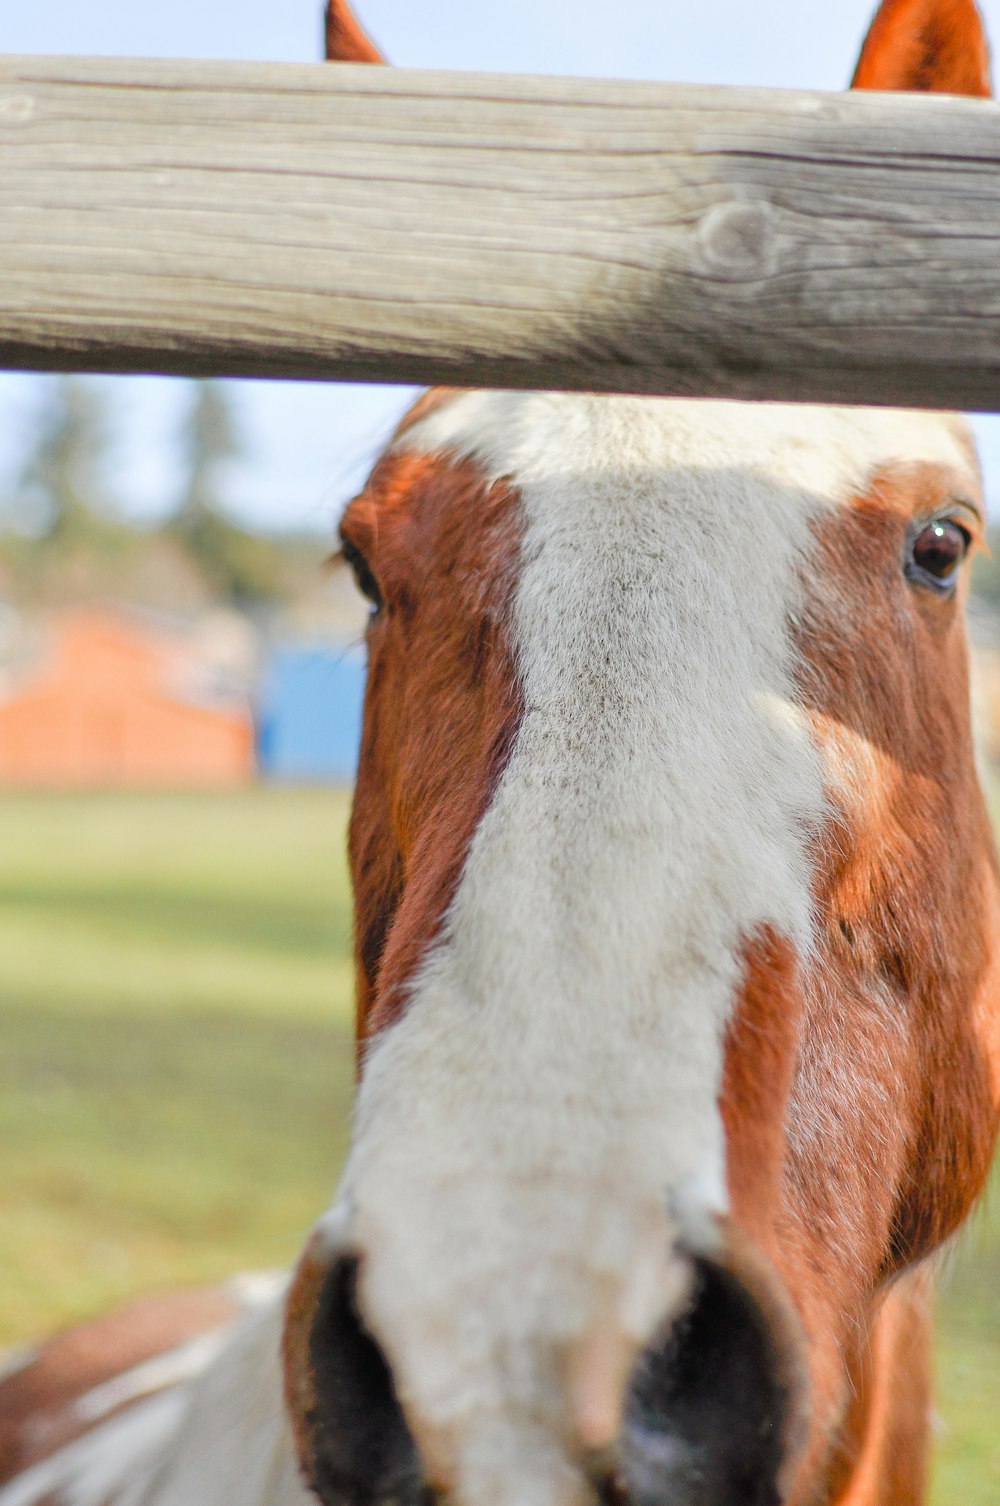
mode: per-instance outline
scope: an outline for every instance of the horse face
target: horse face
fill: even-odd
[[[437,392],[417,405],[342,524],[345,554],[372,603],[365,723],[352,832],[362,1070],[353,1144],[337,1200],[306,1249],[290,1299],[285,1355],[292,1418],[307,1475],[324,1502],[420,1502],[427,1490],[469,1506],[568,1506],[597,1498],[678,1506],[832,1498],[866,1472],[885,1500],[919,1488],[922,1429],[882,1449],[888,1390],[916,1409],[921,1294],[906,1273],[961,1222],[986,1172],[1000,1093],[995,954],[996,870],[970,740],[962,607],[966,559],[983,527],[978,471],[965,427],[947,416],[557,395]],[[892,59],[885,28],[906,23],[913,5],[886,10],[871,44]]]

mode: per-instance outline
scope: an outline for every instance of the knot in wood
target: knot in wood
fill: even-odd
[[[752,281],[766,277],[773,269],[776,252],[776,240],[773,214],[769,205],[761,202],[730,202],[713,205],[701,219],[696,236],[698,248],[705,268],[711,275],[728,279]]]
[[[23,94],[2,94],[0,98],[0,124],[7,125],[16,125],[24,123],[33,116],[35,109],[35,100],[31,95]]]

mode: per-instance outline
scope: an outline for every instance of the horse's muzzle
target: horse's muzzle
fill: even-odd
[[[693,1275],[688,1301],[638,1357],[626,1387],[617,1437],[611,1446],[576,1458],[580,1487],[565,1498],[578,1506],[773,1506],[782,1501],[800,1430],[804,1391],[798,1358],[800,1347],[795,1323],[755,1264],[743,1272],[702,1257],[692,1257]],[[325,1506],[431,1506],[452,1499],[448,1486],[428,1481],[382,1348],[367,1328],[357,1300],[359,1258],[343,1253],[327,1269],[309,1268],[307,1255],[294,1288],[286,1341],[286,1370],[293,1429],[307,1481]]]

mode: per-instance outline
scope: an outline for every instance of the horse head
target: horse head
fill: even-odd
[[[469,1506],[578,1506],[597,1499],[641,1506],[760,1506],[779,1501],[915,1501],[921,1492],[926,1432],[926,1262],[966,1217],[988,1171],[1000,1098],[996,863],[972,748],[963,611],[969,561],[984,531],[980,475],[966,425],[946,414],[439,389],[414,407],[342,522],[343,552],[370,604],[368,689],[350,848],[355,895],[360,1077],[352,1148],[334,1204],[312,1235],[291,1290],[284,1338],[288,1400],[306,1476],[326,1506],[410,1506],[435,1497]],[[886,0],[854,76],[857,87],[988,93],[985,39],[970,0]],[[340,0],[331,0],[327,34],[332,57],[372,62],[380,56]]]

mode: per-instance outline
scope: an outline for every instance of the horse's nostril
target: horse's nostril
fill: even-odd
[[[431,1498],[424,1488],[418,1455],[397,1398],[389,1366],[382,1351],[365,1326],[356,1301],[358,1262],[356,1256],[344,1256],[331,1269],[321,1287],[309,1334],[308,1349],[315,1403],[307,1420],[308,1446],[303,1462],[312,1487],[325,1506],[422,1506]]]
[[[706,1260],[697,1260],[695,1284],[688,1307],[661,1341],[645,1350],[634,1371],[626,1405],[620,1452],[620,1480],[632,1506],[774,1506],[782,1499],[778,1480],[789,1448],[795,1408],[793,1375],[782,1334],[736,1275]]]

